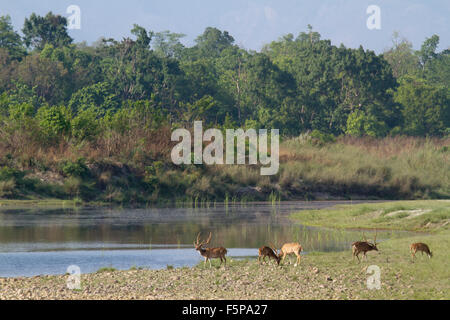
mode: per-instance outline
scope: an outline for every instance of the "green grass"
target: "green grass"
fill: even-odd
[[[359,286],[358,297],[365,299],[450,299],[450,257],[448,253],[450,249],[450,200],[428,200],[424,201],[408,201],[335,206],[329,209],[300,211],[292,215],[292,219],[304,225],[337,228],[388,229],[426,231],[412,236],[392,239],[384,241],[378,244],[378,252],[368,252],[368,258],[360,263],[353,261],[351,251],[327,253],[315,252],[308,254],[304,260],[307,265],[316,266],[337,277],[342,277],[349,287]],[[368,277],[366,270],[369,265],[377,265],[381,270],[381,281],[382,285],[380,290],[369,290],[365,288],[364,279]],[[433,253],[433,258],[429,259],[426,255],[417,254],[413,263],[409,249],[410,244],[415,242],[426,242]],[[355,277],[360,281],[355,283]]]
[[[0,206],[62,206],[60,207],[69,206],[78,206],[83,204],[83,202],[79,199],[78,198],[71,200],[49,199],[22,200],[14,200],[0,199]]]
[[[99,268],[96,272],[98,273],[109,272],[114,272],[118,270],[112,267],[101,267],[103,268]]]
[[[415,201],[401,201],[381,203],[374,203],[351,205],[339,205],[328,209],[318,210],[306,210],[291,214],[293,219],[304,225],[311,226],[317,226],[337,228],[345,228],[390,229],[434,232],[440,230],[448,230],[450,226],[450,200],[419,200]]]
[[[450,257],[448,253],[450,246],[450,231],[446,230],[437,234],[417,236],[383,241],[378,246],[379,252],[369,252],[366,259],[360,263],[352,259],[351,251],[328,253],[315,253],[309,254],[303,259],[304,266],[315,266],[327,273],[333,278],[341,277],[346,285],[357,292],[359,297],[365,299],[450,299]],[[365,282],[370,275],[366,273],[369,265],[377,265],[380,269],[381,290],[367,290]],[[413,263],[409,250],[409,245],[414,242],[426,242],[434,254],[430,260],[426,255],[416,254],[416,258]],[[344,299],[348,298],[343,294]]]

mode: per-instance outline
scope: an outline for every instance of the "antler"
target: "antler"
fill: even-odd
[[[212,236],[212,232],[211,231],[207,240],[204,244],[204,245],[208,245],[210,242]]]
[[[367,239],[364,232],[363,233],[363,237],[365,242],[367,242]]]
[[[199,245],[200,237],[201,232],[199,232],[197,236],[195,243],[194,241],[194,246],[197,245]]]
[[[376,229],[376,233],[374,239],[374,244],[376,245],[377,231]]]

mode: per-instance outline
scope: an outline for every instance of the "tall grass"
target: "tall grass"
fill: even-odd
[[[405,199],[450,198],[450,139],[435,139],[404,137],[391,137],[380,139],[341,137],[332,142],[319,142],[307,134],[281,142],[280,151],[280,170],[275,176],[261,176],[259,165],[191,165],[175,166],[170,159],[170,152],[173,144],[170,140],[170,127],[164,127],[157,130],[147,130],[137,126],[126,132],[105,131],[96,140],[77,143],[70,139],[62,139],[57,143],[47,144],[39,142],[38,138],[23,132],[5,131],[0,130],[0,168],[7,167],[24,173],[23,177],[0,177],[0,197],[17,198],[49,197],[70,199],[79,198],[115,203],[149,203],[173,201],[182,204],[188,202],[195,207],[209,207],[215,201],[225,201],[225,204],[257,200],[275,203],[281,200],[296,199],[302,200],[343,198],[348,199],[368,198]],[[77,163],[82,157],[90,171],[83,177],[73,176],[61,169],[68,162]]]

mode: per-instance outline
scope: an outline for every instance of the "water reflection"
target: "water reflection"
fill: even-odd
[[[84,270],[95,271],[97,266],[112,264],[115,268],[126,268],[132,265],[154,268],[162,268],[168,265],[178,266],[195,264],[201,259],[192,248],[192,244],[198,232],[202,232],[206,237],[209,230],[213,232],[211,246],[220,245],[231,249],[230,254],[237,256],[257,256],[257,247],[272,242],[279,246],[284,242],[299,241],[306,251],[316,250],[325,251],[348,250],[350,243],[361,238],[361,233],[357,231],[346,231],[306,227],[292,222],[287,217],[290,212],[313,208],[322,208],[336,204],[336,202],[287,202],[274,205],[259,203],[226,206],[222,204],[207,208],[159,208],[137,209],[73,208],[0,208],[0,276],[15,275],[27,275],[47,273],[64,273],[65,262],[84,263]],[[401,236],[398,232],[379,232],[378,237],[380,241],[386,238]]]

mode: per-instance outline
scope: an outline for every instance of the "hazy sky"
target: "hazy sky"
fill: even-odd
[[[33,12],[44,16],[48,11],[67,16],[66,10],[69,5],[78,5],[81,10],[81,30],[70,30],[70,34],[76,42],[83,41],[91,43],[102,36],[120,39],[129,35],[134,23],[155,31],[167,30],[188,35],[182,42],[188,45],[209,26],[229,31],[238,44],[248,49],[259,50],[264,44],[276,39],[285,34],[292,33],[296,36],[300,31],[306,31],[308,23],[321,34],[322,38],[331,39],[333,44],[338,45],[342,43],[350,47],[357,47],[362,44],[364,48],[380,52],[391,45],[391,36],[394,31],[399,31],[400,35],[411,41],[415,48],[419,48],[425,38],[435,34],[440,36],[440,49],[450,47],[450,1],[446,0],[285,0],[153,0],[128,0],[124,1],[90,0],[0,0],[0,15],[10,14],[16,30],[21,30],[25,18]],[[367,17],[366,10],[369,5],[378,5],[381,10],[381,30],[369,30],[366,25]]]

